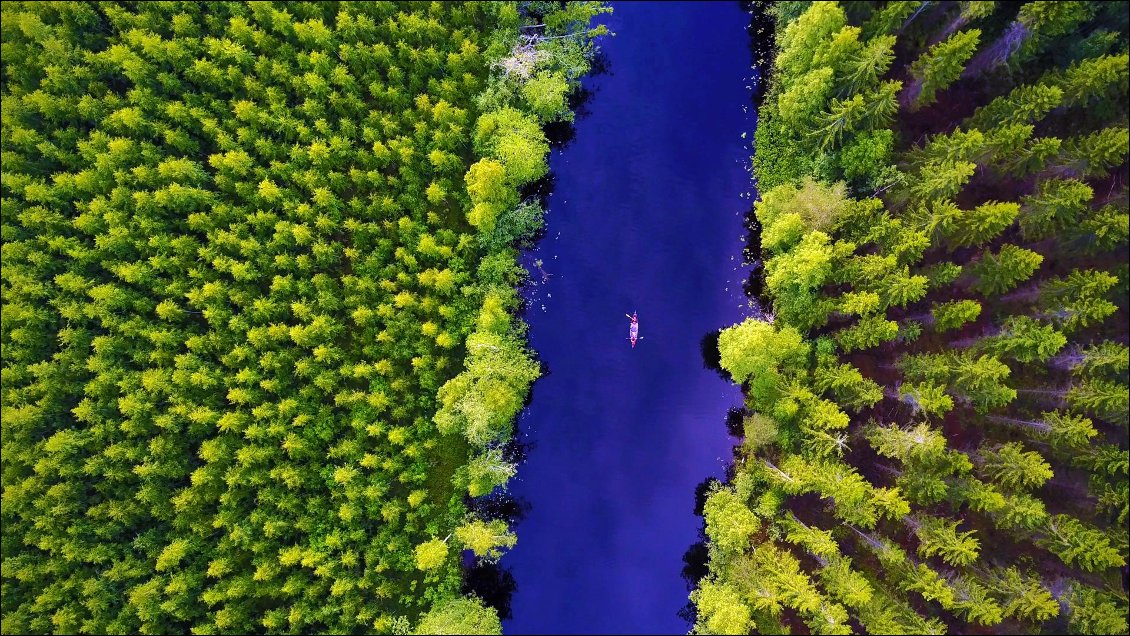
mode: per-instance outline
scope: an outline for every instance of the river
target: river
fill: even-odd
[[[721,476],[735,441],[726,434],[726,410],[742,403],[739,389],[704,367],[699,343],[706,333],[740,321],[750,313],[740,284],[749,274],[740,262],[745,231],[741,223],[753,194],[748,167],[754,120],[750,96],[749,17],[736,2],[648,3],[617,3],[607,22],[617,36],[602,39],[611,72],[586,80],[595,93],[570,145],[550,158],[556,180],[548,208],[547,233],[536,253],[548,278],[539,278],[527,315],[531,344],[550,371],[537,384],[519,427],[533,446],[510,491],[531,506],[518,529],[519,543],[503,561],[518,581],[506,633],[684,633],[689,626],[677,614],[687,601],[682,554],[696,539],[701,520],[693,514],[695,486],[708,476]],[[638,310],[642,339],[633,350],[627,339],[630,313]]]

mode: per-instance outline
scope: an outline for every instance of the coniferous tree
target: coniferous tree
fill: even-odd
[[[1068,229],[1067,232],[1089,255],[1113,250],[1126,244],[1130,238],[1130,213],[1120,210],[1113,205],[1105,205],[1098,211],[1084,219],[1079,225]]]
[[[1044,362],[1056,355],[1067,343],[1066,337],[1050,325],[1043,324],[1026,316],[1010,316],[1001,327],[1001,331],[997,335],[982,339],[976,346],[981,350],[1003,357],[1009,357],[1025,363]]]
[[[1075,589],[1116,589],[1127,547],[1112,534],[1130,513],[1125,441],[1116,435],[1126,423],[1125,355],[1114,320],[1125,302],[1123,253],[1130,231],[1124,204],[1126,71],[1124,22],[1111,5],[1070,2],[1020,4],[998,18],[997,3],[889,3],[880,6],[816,4],[781,10],[782,47],[759,119],[754,169],[766,199],[759,205],[768,295],[775,305],[774,330],[796,329],[805,355],[764,362],[763,382],[749,386],[747,432],[729,485],[760,523],[738,558],[715,547],[709,563],[711,585],[729,585],[749,612],[749,627],[764,631],[835,631],[844,626],[837,605],[862,628],[873,633],[989,629],[1012,622],[1043,630],[1062,612],[1068,629],[1121,633],[1123,601]],[[847,185],[832,205],[808,205],[823,197],[796,196],[807,179]],[[1019,566],[999,567],[985,560],[992,533],[1008,534],[1011,541],[990,546],[1001,559],[1029,555]],[[840,553],[843,540],[855,538],[877,558],[848,561]],[[925,323],[940,331],[976,322],[979,332],[950,339],[922,332]],[[1091,506],[1066,506],[1049,498],[1064,488],[1088,495]],[[860,433],[880,458],[858,471]],[[890,92],[904,76],[903,113],[892,112]],[[923,106],[937,102],[937,112],[973,113],[963,120],[927,116]],[[937,55],[960,42],[968,45],[954,57]],[[798,593],[783,593],[780,582],[791,581]],[[895,520],[911,531],[893,537]],[[793,560],[808,578],[790,576]],[[803,592],[812,581],[821,586],[816,596]],[[769,554],[783,563],[766,568]],[[974,30],[990,39],[973,43]]]
[[[1118,306],[1106,299],[1106,294],[1117,282],[1117,278],[1106,272],[1091,270],[1074,270],[1066,277],[1058,277],[1045,282],[1040,289],[1040,305],[1049,317],[1062,324],[1065,330],[1073,330],[1100,321],[1116,311]]]
[[[886,341],[894,339],[898,334],[898,324],[893,321],[887,320],[880,315],[864,316],[857,324],[836,333],[836,339],[845,352],[860,350],[874,347]]]
[[[929,517],[915,520],[914,525],[916,534],[919,540],[918,555],[925,557],[937,555],[948,564],[959,567],[971,565],[978,560],[980,543],[975,537],[975,531],[958,532],[957,528],[959,524],[935,517]]]
[[[958,79],[964,68],[966,63],[972,56],[980,42],[981,31],[976,29],[956,33],[922,54],[910,67],[910,72],[916,82],[907,89],[915,93],[908,100],[916,110],[935,102],[937,92],[944,89]]]
[[[1063,102],[1064,90],[1054,85],[1042,84],[1024,85],[1016,88],[1006,95],[996,98],[988,104],[977,109],[966,123],[970,129],[987,130],[1000,126],[1019,123],[1032,123],[1038,121]]]
[[[1032,276],[1043,261],[1043,256],[1035,252],[1010,244],[1004,244],[996,254],[986,251],[979,261],[970,266],[969,271],[974,278],[973,289],[985,296],[995,296],[1005,293]]]
[[[1036,194],[1024,199],[1020,221],[1020,226],[1025,238],[1031,240],[1039,239],[1060,233],[1077,225],[1080,219],[1086,212],[1093,193],[1092,189],[1080,181],[1055,179],[1041,182]]]
[[[967,323],[975,321],[981,312],[981,306],[978,302],[970,300],[961,300],[938,304],[935,304],[931,312],[934,320],[934,329],[939,332],[960,328]]]
[[[982,470],[996,482],[1007,488],[1014,489],[1028,489],[1041,487],[1053,474],[1051,468],[1041,456],[1034,451],[1024,451],[1019,443],[1008,443],[992,449],[983,449],[980,454]]]
[[[1046,537],[1039,543],[1070,565],[1077,565],[1088,572],[1122,566],[1126,564],[1126,560],[1103,533],[1093,528],[1088,528],[1077,519],[1069,515],[1055,515],[1049,519],[1045,529]]]

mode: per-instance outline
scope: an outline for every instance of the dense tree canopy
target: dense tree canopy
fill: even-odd
[[[773,4],[777,30],[770,88],[759,108],[754,159],[764,277],[762,316],[721,331],[721,367],[746,389],[743,431],[727,484],[715,486],[705,504],[708,570],[691,595],[695,633],[934,633],[975,631],[1125,633],[1128,495],[1127,233],[1128,27],[1124,7],[1115,2],[790,2]]]
[[[360,633],[498,633],[498,616],[477,599],[460,597],[462,548],[492,560],[515,541],[501,520],[475,518],[466,500],[505,486],[515,467],[502,458],[512,419],[539,371],[512,316],[522,275],[513,248],[540,226],[540,207],[521,198],[520,187],[546,173],[544,123],[571,118],[566,99],[588,67],[599,3],[532,3],[8,2],[3,5],[2,125],[3,457],[3,624],[5,633]],[[517,59],[530,74],[508,72]]]

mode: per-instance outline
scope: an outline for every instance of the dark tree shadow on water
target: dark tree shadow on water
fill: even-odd
[[[556,183],[556,175],[552,172],[547,172],[544,176],[537,180],[526,184],[520,189],[520,198],[524,201],[535,200],[544,208],[547,203],[549,195],[552,193]],[[535,236],[529,243],[536,243],[540,236]]]
[[[599,92],[599,87],[593,82],[592,78],[611,74],[611,63],[606,53],[600,49],[596,49],[589,60],[590,70],[586,76],[584,82],[574,87],[567,96],[567,104],[573,115],[573,120],[564,120],[548,123],[543,126],[543,130],[552,148],[560,150],[564,148],[576,138],[576,122],[583,119],[591,114],[590,104]]]
[[[688,591],[696,589],[701,579],[708,575],[709,550],[706,544],[705,526],[704,522],[700,526],[698,534],[698,541],[690,545],[682,557],[683,564],[681,575]],[[694,515],[702,517],[708,493],[721,482],[716,477],[708,477],[695,487]],[[689,601],[675,614],[692,626],[696,623],[697,613],[695,605]]]
[[[688,591],[692,591],[698,587],[701,580],[709,574],[709,552],[704,534],[700,529],[700,540],[693,544],[687,549],[682,558],[683,564],[681,575]],[[693,626],[697,620],[697,607],[689,601],[677,612],[678,616],[687,622],[688,626]]]
[[[468,511],[475,516],[486,521],[499,520],[505,521],[512,526],[517,526],[528,514],[532,507],[529,502],[497,488],[495,491],[487,495],[470,500],[468,506]]]
[[[464,571],[464,578],[461,590],[463,594],[473,594],[479,597],[484,604],[495,609],[500,619],[504,620],[512,618],[511,602],[513,595],[517,588],[516,581],[510,570],[502,567],[495,563],[479,561]]]
[[[593,53],[589,61],[590,66],[589,77],[594,77],[608,75],[613,75],[611,59],[603,49],[597,48]]]
[[[692,590],[698,586],[699,581],[709,573],[708,565],[709,551],[704,541],[700,541],[691,545],[684,554],[682,559],[684,564],[682,571],[682,578],[685,580],[688,590]]]
[[[726,420],[726,426],[729,433],[732,437],[740,438],[744,436],[744,422],[746,414],[746,410],[742,407],[731,407],[727,413]]]
[[[501,488],[497,488],[490,493],[479,497],[465,497],[464,502],[469,512],[479,518],[487,521],[502,520],[512,527],[520,523],[531,509],[531,503]],[[517,422],[511,440],[501,447],[503,460],[520,467],[535,445],[518,431]]]
[[[754,67],[754,81],[751,98],[755,108],[760,105],[767,91],[770,72],[774,56],[775,32],[775,22],[773,17],[767,9],[771,2],[744,0],[740,3],[743,11],[751,15],[751,20],[748,26],[750,58]]]
[[[576,139],[576,129],[573,121],[560,120],[562,121],[551,122],[543,126],[543,130],[552,148],[557,149],[562,149]]]
[[[720,353],[718,347],[718,343],[721,329],[717,329],[707,333],[700,339],[700,351],[702,356],[704,368],[714,371],[720,375],[723,379],[728,381],[730,378],[722,368],[720,362]]]
[[[720,484],[720,480],[712,476],[706,478],[696,486],[695,495],[694,512],[695,516],[702,516],[704,511],[705,503],[708,495],[711,489]]]

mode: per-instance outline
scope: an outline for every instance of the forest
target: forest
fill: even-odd
[[[99,0],[0,3],[0,632],[5,634],[324,633],[434,634],[567,633],[975,633],[1124,634],[1130,631],[1130,19],[1122,2],[1052,1],[622,3],[534,1],[131,2]]]
[[[569,98],[589,68],[594,38],[607,31],[591,19],[610,10],[598,3],[300,2],[67,2],[2,3],[2,390],[2,616],[4,633],[499,633],[499,614],[463,587],[463,566],[496,560],[517,541],[509,525],[476,502],[506,487],[516,469],[508,449],[514,418],[541,368],[527,346],[516,287],[526,278],[517,250],[539,232],[543,210],[526,190],[547,173],[547,126],[572,119]]]
[[[724,482],[712,482],[702,501],[708,563],[692,594],[694,633],[1035,633],[1118,634],[1127,633],[1128,413],[1128,17],[1124,5],[1112,2],[785,2],[772,5],[776,45],[756,132],[753,170],[760,195],[751,224],[759,268],[750,287],[764,312],[720,332],[720,366],[745,392],[737,423],[741,439]]]

